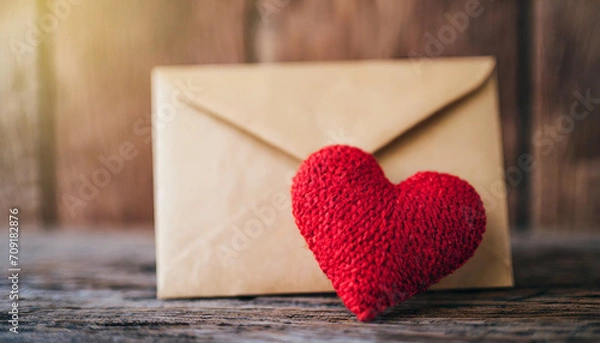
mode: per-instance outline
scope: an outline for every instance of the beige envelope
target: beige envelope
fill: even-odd
[[[429,60],[404,60],[165,67],[153,71],[153,119],[158,298],[169,298],[319,292],[332,291],[331,284],[320,270],[294,223],[290,207],[290,181],[301,161],[314,151],[329,144],[342,143],[351,144],[375,155],[390,180],[396,184],[417,171],[430,170],[451,173],[469,181],[481,195],[487,210],[488,226],[481,245],[472,259],[455,273],[442,280],[435,288],[476,288],[513,286],[503,171],[503,163],[494,58],[472,57]]]

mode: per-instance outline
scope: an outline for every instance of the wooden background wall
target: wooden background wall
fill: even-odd
[[[0,186],[2,207],[17,205],[23,209],[25,219],[32,224],[87,227],[115,224],[147,225],[152,222],[152,185],[151,152],[147,133],[150,115],[150,70],[154,65],[280,61],[488,55],[497,56],[506,165],[512,173],[509,194],[511,224],[515,229],[578,231],[600,228],[600,104],[589,100],[577,106],[580,115],[571,116],[572,103],[583,97],[600,98],[600,23],[600,1],[535,0],[531,1],[455,0],[331,0],[216,0],[182,1],[156,0],[102,1],[80,0],[0,0],[0,149]],[[449,24],[449,16],[464,13],[474,4],[478,12],[452,41],[436,51],[428,50],[427,39]],[[104,187],[90,187],[89,182],[103,166],[101,160],[119,152],[123,145],[136,150],[136,157],[115,169]],[[519,161],[532,155],[535,163],[531,171],[520,168]]]

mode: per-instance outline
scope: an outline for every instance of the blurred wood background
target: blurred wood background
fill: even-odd
[[[15,39],[19,36],[24,42],[27,23],[36,19],[36,3],[32,1],[24,2],[0,1],[0,61],[0,204],[5,212],[11,206],[20,206],[25,213],[29,213],[28,222],[34,225],[42,218],[41,191],[43,180],[41,179],[39,146],[41,139],[39,130],[41,117],[38,104],[38,89],[39,83],[38,74],[38,47],[24,43],[23,47],[15,45]]]
[[[153,218],[150,125],[150,70],[155,65],[384,58],[492,55],[497,57],[511,224],[515,230],[585,231],[600,227],[600,63],[600,1],[525,0],[425,0],[341,0],[329,1],[307,0],[215,0],[185,1],[153,0],[108,1],[58,0],[0,0],[0,104],[0,176],[2,207],[19,206],[27,223],[81,227],[111,224],[149,224]],[[128,160],[117,157],[125,151],[134,157]],[[526,168],[528,159],[533,159],[532,168]]]

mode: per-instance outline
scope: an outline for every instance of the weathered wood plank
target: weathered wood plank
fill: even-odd
[[[558,0],[542,1],[536,0],[534,4],[533,107],[533,122],[532,143],[536,164],[534,173],[532,218],[535,226],[554,231],[568,228],[573,231],[597,229],[600,222],[600,145],[597,140],[600,129],[600,45],[600,38],[597,33],[600,29],[600,2],[593,0],[567,2]]]
[[[258,61],[327,60],[412,57],[431,58],[442,56],[492,55],[497,58],[502,121],[504,134],[505,158],[507,171],[518,167],[518,157],[528,150],[528,109],[525,103],[520,103],[519,56],[517,33],[519,14],[519,1],[466,0],[422,1],[418,0],[402,1],[391,0],[369,1],[352,0],[318,1],[265,0],[257,2],[255,55]],[[511,227],[526,224],[528,212],[528,172],[522,172],[518,175],[513,173],[508,183]],[[419,69],[420,63],[415,63],[415,68]]]
[[[25,231],[21,239],[23,267],[21,275],[21,334],[17,337],[3,329],[0,335],[2,341],[40,341],[49,342],[72,341],[178,341],[213,340],[227,342],[246,340],[307,341],[337,341],[344,342],[382,340],[439,341],[492,339],[497,340],[568,340],[579,339],[596,340],[600,338],[600,319],[598,309],[600,305],[600,236],[580,237],[515,237],[513,247],[517,288],[511,289],[425,292],[386,312],[372,324],[359,323],[334,294],[244,297],[160,301],[156,299],[153,237],[144,231],[129,233],[107,235],[101,232],[84,234],[59,232],[51,234],[42,234]],[[0,278],[0,288],[7,289],[9,280]],[[5,322],[9,316],[2,310],[0,321]],[[6,254],[6,244],[1,244],[0,254]]]
[[[39,145],[38,90],[38,48],[43,42],[44,32],[36,36],[38,22],[36,18],[36,2],[31,0],[21,1],[0,1],[0,72],[0,208],[6,212],[10,206],[20,206],[22,224],[31,226],[38,225],[40,218],[40,178],[38,152]],[[6,223],[0,224],[3,228]]]
[[[228,0],[194,1],[145,0],[125,1],[82,1],[60,24],[52,38],[55,98],[53,111],[56,118],[57,153],[56,162],[58,214],[61,224],[84,223],[148,223],[153,220],[150,131],[150,74],[152,67],[159,65],[240,62],[246,59],[245,34],[245,1]]]

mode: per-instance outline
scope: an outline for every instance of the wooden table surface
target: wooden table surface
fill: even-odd
[[[301,342],[316,341],[343,342],[366,341],[477,341],[481,340],[538,341],[600,341],[600,236],[513,237],[513,251],[517,286],[512,289],[465,291],[442,291],[420,294],[389,311],[374,322],[366,324],[358,322],[334,294],[273,296],[160,301],[155,298],[154,238],[148,233],[41,233],[23,232],[21,236],[20,310],[19,335],[8,332],[9,279],[1,278],[2,301],[0,342],[105,342],[109,341],[176,342],[207,340],[223,342],[258,341],[264,340]],[[0,248],[3,257],[7,254],[7,243]],[[9,267],[3,261],[4,271]]]

